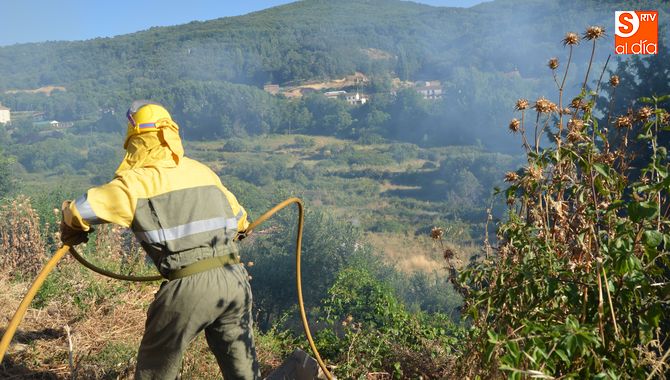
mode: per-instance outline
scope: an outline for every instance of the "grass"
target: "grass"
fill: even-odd
[[[0,378],[71,379],[74,373],[78,379],[132,379],[135,370],[137,350],[143,331],[146,310],[157,288],[155,284],[128,283],[109,279],[90,273],[73,260],[63,260],[49,277],[40,295],[26,315],[17,332],[0,369]],[[220,370],[205,341],[204,334],[200,334],[191,344],[184,356],[181,375],[185,379],[221,379]],[[264,375],[281,364],[282,360],[293,349],[290,344],[294,339],[283,333],[272,330],[264,334],[256,332],[256,342],[259,361]],[[10,280],[10,274],[5,271],[0,273],[0,323],[5,327],[15,311],[32,279]],[[72,349],[74,368],[70,367],[68,344],[64,326],[69,326],[73,343]]]
[[[433,243],[429,237],[414,237],[410,238],[396,234],[388,233],[367,233],[365,239],[385,254],[389,262],[394,263],[396,267],[406,273],[420,271],[430,273],[436,270],[441,272],[444,268],[444,263],[442,257],[438,257],[438,252]]]
[[[342,220],[350,220],[371,235],[369,241],[378,251],[387,253],[390,262],[397,262],[399,248],[413,251],[412,258],[400,260],[404,270],[424,269],[429,270],[439,266],[440,260],[430,258],[431,250],[416,239],[415,234],[428,231],[434,224],[449,228],[455,216],[466,223],[477,222],[457,239],[452,241],[458,251],[468,252],[467,257],[481,242],[481,225],[485,220],[486,197],[479,200],[478,210],[448,203],[447,190],[455,186],[453,178],[446,182],[439,166],[442,160],[459,160],[466,163],[481,160],[507,162],[514,161],[513,157],[502,155],[492,157],[474,147],[461,147],[415,148],[420,157],[409,157],[401,163],[391,159],[390,154],[394,145],[389,143],[362,145],[331,137],[294,135],[271,135],[259,137],[239,139],[248,150],[237,152],[222,151],[223,141],[188,142],[187,150],[191,156],[202,160],[220,172],[225,179],[234,176],[237,162],[252,162],[262,167],[268,162],[280,162],[289,169],[299,162],[317,174],[299,183],[289,180],[276,179],[266,185],[257,185],[260,194],[274,194],[278,188],[286,188],[287,194],[303,197],[308,208],[324,209]],[[265,211],[250,209],[252,215]],[[357,157],[366,158],[357,164]],[[238,194],[238,198],[244,199],[244,194]],[[460,228],[460,221],[453,228]],[[338,153],[344,149],[349,149],[344,153]]]
[[[385,254],[388,262],[407,274],[415,272],[440,273],[444,271],[444,260],[427,235],[431,226],[440,225],[455,231],[461,228],[472,229],[467,223],[448,220],[449,206],[445,200],[427,201],[415,196],[423,191],[435,191],[434,183],[440,181],[439,162],[447,157],[480,154],[467,149],[430,148],[418,150],[424,158],[411,158],[399,163],[389,156],[390,144],[362,145],[330,137],[276,135],[243,139],[247,150],[240,152],[222,151],[225,141],[191,142],[186,143],[187,155],[210,164],[226,180],[235,179],[231,187],[243,204],[257,205],[248,208],[252,216],[258,216],[279,196],[295,195],[305,199],[308,209],[320,209],[365,231],[366,241]],[[157,288],[156,284],[134,284],[103,278],[83,268],[70,257],[62,261],[56,271],[50,275],[20,327],[15,344],[10,348],[9,359],[0,370],[0,378],[10,376],[65,379],[75,373],[81,378],[94,379],[133,378],[136,351],[142,335],[146,310]],[[33,195],[34,205],[51,225],[39,234],[43,244],[52,245],[58,219],[51,211],[60,206],[60,200],[76,196],[92,185],[85,174],[62,175],[26,174],[23,189],[43,189]],[[122,232],[105,226],[92,236],[87,248],[82,250],[93,263],[116,272],[143,274],[155,273],[155,269],[133,255],[125,255],[130,249]],[[267,162],[282,162],[289,176],[293,174],[290,167],[301,162],[316,173],[295,179],[275,178],[263,185],[254,185],[235,178],[234,173],[239,162],[251,162],[262,169]],[[277,367],[296,345],[294,340],[274,330],[257,335],[258,356],[264,374]],[[203,338],[199,337],[192,344],[184,358],[184,378],[220,378],[218,367]],[[0,285],[5,291],[0,296],[0,323],[7,323],[34,276],[1,272]],[[477,235],[467,232],[451,234],[455,250],[464,263],[477,248]],[[68,362],[69,352],[65,326],[70,328],[73,342],[74,369]],[[334,150],[347,149],[351,161],[337,158],[337,153],[323,155],[324,147]],[[426,175],[435,177],[415,185],[407,184]],[[438,169],[421,169],[428,160]],[[362,164],[354,162],[356,157],[368,158]],[[371,156],[384,158],[384,162],[369,160]],[[244,202],[248,195],[255,199]]]

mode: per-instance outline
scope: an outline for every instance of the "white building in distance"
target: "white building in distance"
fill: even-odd
[[[10,108],[5,107],[0,104],[0,124],[7,124],[11,122]]]
[[[363,105],[368,101],[368,97],[366,95],[358,93],[359,92],[353,93],[348,93],[342,90],[337,91],[333,91],[325,92],[323,95],[330,99],[341,99],[345,100],[348,104],[353,105]]]

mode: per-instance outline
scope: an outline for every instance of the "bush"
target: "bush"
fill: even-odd
[[[0,198],[7,195],[14,189],[15,185],[15,181],[13,173],[11,169],[14,164],[14,160],[12,157],[6,156],[0,148]]]
[[[223,151],[228,152],[245,152],[251,150],[250,144],[245,140],[238,138],[231,138],[226,141],[223,147]]]
[[[242,259],[255,263],[248,271],[253,278],[254,298],[260,318],[260,329],[268,329],[273,319],[295,305],[295,254],[296,214],[292,208],[279,213],[273,218],[272,224],[262,226],[273,233],[264,236],[260,234],[251,241],[251,245],[243,244]],[[305,216],[302,252],[302,282],[311,286],[302,288],[306,302],[315,304],[325,297],[337,274],[355,255],[364,254],[369,249],[359,243],[360,231],[348,224],[340,222],[325,213],[308,211]]]
[[[303,136],[296,136],[295,139],[295,146],[298,148],[304,148],[302,149],[310,148],[314,147],[316,145],[316,141],[312,138],[307,137]]]
[[[460,283],[466,296],[467,311],[475,326],[461,370],[463,376],[502,376],[501,371],[513,378],[532,377],[591,378],[650,378],[669,371],[662,352],[667,349],[670,310],[666,298],[670,276],[670,220],[667,213],[670,182],[667,150],[658,144],[659,138],[670,130],[668,112],[658,106],[670,96],[640,99],[647,104],[635,112],[612,119],[618,135],[626,135],[619,146],[613,145],[593,114],[598,93],[585,91],[585,80],[581,93],[571,101],[569,110],[542,97],[534,103],[535,116],[525,116],[528,103],[524,98],[516,102],[522,120],[535,120],[535,136],[548,122],[556,144],[542,149],[539,139],[529,140],[524,124],[514,118],[509,128],[520,134],[527,153],[527,164],[522,170],[507,173],[506,180],[511,184],[503,193],[509,206],[508,219],[499,225],[497,253],[488,252],[488,259],[476,263],[461,273]],[[643,158],[643,169],[634,171],[630,164],[633,154],[627,147],[627,136],[638,138],[651,148],[652,154]],[[566,45],[572,50],[577,36],[573,33],[566,36]],[[586,37],[600,29],[588,28]],[[599,34],[593,34],[594,47]]]
[[[393,144],[389,147],[388,151],[394,160],[398,163],[402,163],[409,160],[415,159],[418,157],[419,149],[416,145],[412,144]]]
[[[46,245],[39,216],[32,206],[30,198],[20,195],[0,206],[0,248],[2,252],[0,256],[0,265],[7,269],[15,269],[19,272],[33,275],[39,271],[43,262],[47,256]]]
[[[358,144],[367,145],[382,144],[386,141],[385,140],[381,135],[374,133],[369,133],[365,131],[363,132],[362,132],[358,140]]]
[[[323,321],[331,326],[331,330],[321,330],[317,337],[319,347],[338,364],[335,370],[336,376],[343,378],[358,378],[374,371],[382,371],[392,374],[394,378],[417,378],[426,374],[436,377],[446,376],[448,355],[456,342],[458,331],[448,319],[438,314],[426,315],[420,313],[414,314],[408,312],[402,303],[398,301],[390,287],[374,278],[366,268],[359,266],[345,268],[339,272],[333,286],[328,290],[329,297],[324,300],[324,312],[328,317]]]
[[[440,157],[439,153],[429,150],[423,149],[418,152],[418,158],[430,161],[437,161],[441,158]]]

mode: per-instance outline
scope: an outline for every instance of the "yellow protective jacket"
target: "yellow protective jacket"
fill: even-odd
[[[140,134],[130,139],[125,157],[111,182],[91,189],[64,210],[63,219],[70,227],[88,231],[91,225],[109,222],[131,228],[162,274],[166,276],[171,272],[204,258],[237,253],[237,247],[233,241],[238,231],[244,231],[249,225],[246,212],[232,193],[223,186],[218,176],[206,166],[194,160],[185,157],[176,130],[165,129],[155,133]]]

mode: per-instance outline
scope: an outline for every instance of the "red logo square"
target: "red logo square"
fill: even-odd
[[[615,54],[658,54],[658,11],[615,11]]]

